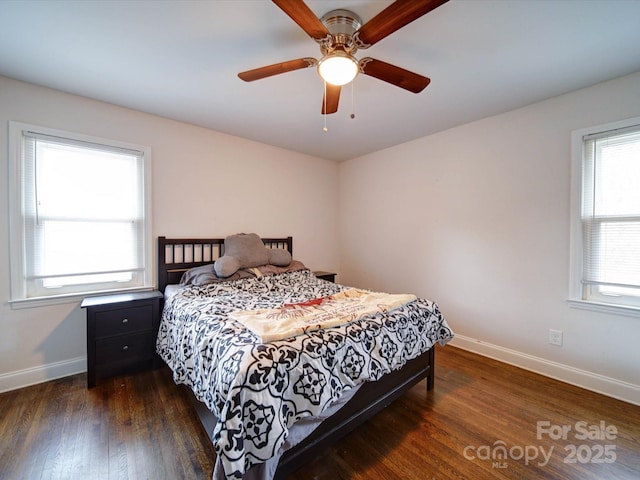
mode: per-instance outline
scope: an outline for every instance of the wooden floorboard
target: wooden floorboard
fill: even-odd
[[[424,480],[465,479],[551,479],[555,480],[640,479],[640,408],[448,346],[437,350],[436,389],[427,393],[423,381],[379,414],[310,461],[288,479],[349,480],[417,479]],[[0,395],[0,479],[32,480],[211,479],[215,453],[182,392],[172,382],[169,370],[163,369],[103,381],[88,391],[84,373]],[[545,422],[546,429],[538,432],[538,422]],[[567,434],[550,438],[564,428]],[[584,430],[593,438],[581,438]]]

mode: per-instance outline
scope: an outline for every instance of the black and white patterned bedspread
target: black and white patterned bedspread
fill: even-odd
[[[185,287],[166,301],[157,341],[157,351],[173,371],[174,382],[188,385],[218,418],[213,441],[228,478],[240,478],[249,467],[272,458],[284,442],[289,428],[300,418],[316,415],[350,389],[368,380],[376,380],[430,349],[437,342],[443,345],[454,336],[435,303],[420,298],[388,313],[366,318],[353,323],[261,345],[252,333],[241,324],[227,319],[227,314],[239,310],[276,307],[286,303],[296,303],[337,293],[347,287],[317,279],[308,269],[296,272],[201,286]]]

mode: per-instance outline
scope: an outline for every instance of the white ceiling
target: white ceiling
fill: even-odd
[[[326,117],[328,132],[323,131],[324,119],[320,113],[323,85],[314,68],[300,70],[249,83],[237,79],[238,72],[278,62],[308,56],[320,58],[318,45],[274,4],[265,0],[159,1],[0,1],[0,74],[33,83],[206,127],[211,129],[328,159],[345,160],[632,72],[640,71],[640,0],[452,0],[355,56],[371,56],[432,78],[432,83],[417,95],[361,74],[352,87],[344,86],[338,113]],[[307,4],[319,17],[333,8],[347,8],[359,14],[365,23],[392,1],[358,0],[307,0]]]

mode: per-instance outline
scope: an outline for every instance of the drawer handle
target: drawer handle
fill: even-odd
[[[124,318],[122,321],[123,324],[125,324],[129,322],[128,318]]]
[[[129,347],[130,346],[126,345],[124,346],[123,346],[122,350],[125,351],[129,349]]]

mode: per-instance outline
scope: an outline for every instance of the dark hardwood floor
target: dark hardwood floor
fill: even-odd
[[[640,407],[612,399],[448,346],[438,349],[435,391],[427,393],[423,381],[394,403],[307,464],[289,479],[416,479],[425,480],[458,479],[640,479]],[[162,369],[100,382],[93,390],[86,390],[86,376],[82,374],[14,391],[0,394],[0,479],[76,479],[211,479],[215,453],[181,391],[173,383],[168,370]]]

